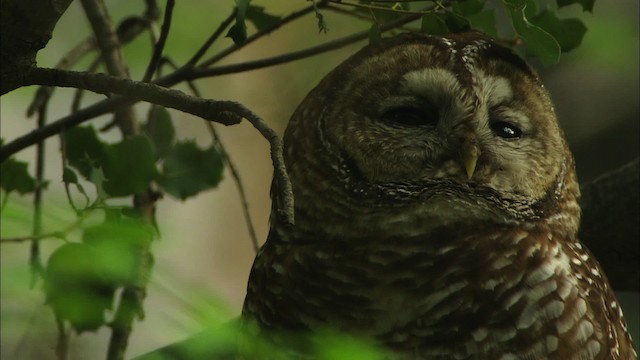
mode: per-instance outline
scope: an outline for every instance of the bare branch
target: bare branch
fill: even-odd
[[[22,71],[34,66],[37,52],[45,46],[51,38],[54,27],[71,2],[71,0],[48,1],[32,0],[24,0],[20,1],[2,1],[0,15],[0,36],[2,43],[0,50],[0,62],[2,66],[0,70],[0,95],[20,87]]]
[[[215,144],[218,146],[223,156],[225,162],[230,171],[240,197],[244,217],[254,250],[257,253],[260,247],[251,218],[248,207],[249,207],[245,191],[239,174],[233,162],[221,141],[219,136],[212,122],[205,122],[211,134]]]
[[[237,7],[232,12],[219,26],[214,32],[201,47],[192,57],[185,65],[185,67],[194,67],[214,42],[220,37],[222,33],[231,23],[235,19],[237,11]]]
[[[151,22],[157,20],[158,14],[158,10],[155,1],[147,0],[148,5],[143,16],[130,16],[121,21],[117,28],[117,35],[120,43],[124,45],[132,41],[148,28]],[[97,48],[96,40],[94,36],[89,36],[78,44],[63,57],[55,66],[56,69],[66,70],[70,69],[89,53]],[[36,93],[32,102],[29,106],[27,112],[27,116],[31,117],[40,106],[49,100],[55,88],[53,87],[40,87]],[[101,58],[99,58],[91,64],[90,68],[95,69],[99,65]],[[74,113],[78,108],[74,98],[74,104],[71,108]]]
[[[154,81],[157,85],[169,87],[178,83],[208,76],[213,76],[260,68],[284,63],[308,57],[335,49],[362,40],[368,36],[367,31],[293,53],[241,64],[232,65],[210,69],[208,73],[200,72],[196,73],[194,69],[183,67]],[[51,123],[43,128],[22,136],[5,145],[0,148],[0,162],[17,152],[32,145],[40,139],[55,135],[63,129],[71,127],[93,118],[112,111],[117,107],[131,104],[137,100],[145,100],[138,97],[129,98],[116,96],[102,101]],[[381,26],[382,32],[418,19],[420,15],[411,15]],[[23,82],[22,86],[40,84],[32,80],[31,82]],[[173,107],[157,101],[147,100],[148,101],[169,107]],[[28,80],[31,76],[27,75],[23,80]],[[220,119],[216,121],[229,125]],[[197,116],[201,115],[189,112]],[[309,9],[306,13],[313,10]],[[206,71],[202,69],[197,71]],[[216,119],[207,119],[212,121]]]
[[[108,347],[107,360],[122,360],[126,351],[134,320],[142,308],[142,304],[146,295],[146,278],[152,265],[149,261],[145,261],[139,265],[136,271],[141,281],[133,285],[125,286],[117,308],[114,321],[111,325],[111,335]],[[128,69],[124,61],[124,57],[118,37],[112,26],[106,6],[102,0],[81,0],[84,9],[91,24],[106,67],[109,73],[117,77],[129,78]],[[135,135],[140,131],[138,122],[131,106],[117,108],[114,113],[114,119],[124,137]],[[146,223],[153,224],[155,211],[155,197],[149,183],[146,192],[132,196],[134,207],[139,211]],[[145,75],[150,80],[159,60],[170,25],[171,13],[170,8],[163,24],[163,35],[156,46],[153,57]],[[150,257],[148,245],[140,250],[142,252],[136,256],[146,259]],[[173,0],[167,0],[169,9],[173,4]]]
[[[241,115],[250,122],[263,136],[269,142],[271,151],[271,156],[274,169],[274,179],[276,187],[276,198],[273,200],[277,203],[276,211],[278,215],[284,224],[294,224],[294,202],[292,186],[285,166],[283,155],[283,144],[281,139],[274,130],[269,127],[261,118],[249,111]]]
[[[31,288],[33,288],[38,278],[44,273],[44,269],[40,255],[40,249],[38,237],[42,232],[42,201],[44,181],[44,168],[45,160],[44,143],[44,139],[36,144],[36,169],[35,173],[36,179],[36,186],[33,199],[34,211],[32,230],[32,234],[35,238],[31,241],[30,252],[30,259],[29,259],[31,274]],[[46,102],[38,109],[38,118],[37,125],[39,129],[46,124],[47,108]]]
[[[87,54],[96,47],[95,37],[88,37],[77,45],[62,58],[55,67],[55,68],[64,70],[69,69],[73,66]],[[27,116],[30,117],[49,100],[55,88],[53,87],[40,87],[37,92],[27,110]]]
[[[159,39],[154,47],[154,51],[152,57],[144,75],[142,81],[145,82],[149,82],[152,78],[159,64],[164,48],[168,34],[170,29],[172,16],[173,8],[175,4],[175,0],[167,0],[164,18]]]
[[[222,51],[204,62],[198,67],[208,67],[216,63],[227,56],[245,47],[255,41],[267,35],[281,27],[305,15],[314,11],[316,6],[321,7],[325,5],[328,1],[324,0],[315,5],[308,6],[300,10],[293,12],[273,25],[258,32],[248,37],[244,43],[240,45],[235,44]]]
[[[165,88],[151,83],[147,83],[126,79],[117,78],[109,75],[51,69],[35,68],[27,74],[27,83],[64,87],[80,88],[103,94],[117,94],[126,98],[125,102],[144,101],[175,109],[212,121],[221,123],[225,125],[231,125],[239,123],[241,118],[233,113],[242,113],[248,110],[238,103],[230,101],[217,101],[189,96],[178,90]]]
[[[185,75],[186,79],[192,80],[200,78],[217,76],[253,70],[282,64],[298,60],[341,48],[348,45],[367,39],[369,35],[368,31],[364,31],[322,44],[305,49],[284,54],[268,58],[242,63],[233,64],[211,68],[197,68]],[[413,14],[380,26],[381,31],[386,31],[406,24],[420,18],[420,14]]]

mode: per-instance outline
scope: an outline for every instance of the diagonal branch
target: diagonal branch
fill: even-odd
[[[219,101],[189,96],[178,90],[168,89],[154,84],[113,77],[108,75],[50,69],[35,68],[28,73],[26,80],[27,84],[33,84],[53,86],[81,88],[104,94],[114,93],[119,95],[106,100],[111,105],[123,105],[138,101],[145,101],[189,113],[207,120],[229,125],[237,124],[245,117],[270,143],[273,165],[281,196],[280,200],[281,208],[280,214],[287,223],[293,223],[293,200],[291,186],[282,157],[282,142],[274,130],[268,127],[264,121],[254,113],[239,103],[231,101]],[[9,144],[2,148],[0,155],[0,161],[6,158],[11,154],[5,150]],[[108,106],[96,107],[92,110],[94,114],[101,111],[108,112]],[[25,136],[40,138],[42,134],[37,130]],[[28,138],[23,140],[21,144],[28,144],[34,139]]]
[[[281,27],[311,12],[315,11],[316,7],[320,7],[325,6],[327,2],[326,0],[322,0],[317,4],[308,6],[300,10],[293,12],[271,26],[257,32],[246,39],[245,42],[239,45],[235,44],[224,50],[200,64],[199,67],[208,67],[216,63],[231,54],[245,47],[255,41],[271,33]]]
[[[192,80],[200,78],[217,76],[259,69],[286,63],[306,58],[337,49],[367,39],[369,35],[368,30],[360,32],[322,44],[305,49],[284,54],[262,59],[247,62],[228,65],[211,68],[197,68],[185,75],[185,79]],[[416,14],[412,14],[380,26],[380,31],[385,31],[402,26],[418,19],[422,15]]]
[[[363,32],[293,53],[294,55],[288,54],[241,64],[237,64],[211,69],[209,73],[196,72],[193,68],[183,67],[154,81],[155,84],[165,87],[170,87],[183,81],[187,81],[208,76],[213,76],[254,69],[282,64],[333,50],[343,46],[363,40],[367,35]],[[131,104],[136,101],[136,97],[130,98],[115,96],[89,106],[77,112],[50,123],[41,129],[36,130],[15,139],[0,148],[0,162],[19,151],[31,146],[40,139],[55,135],[63,129],[74,126],[101,115],[111,112],[117,107]],[[381,26],[381,31],[386,31],[392,28],[397,27],[418,19],[419,15],[410,15]],[[27,74],[23,79],[21,86],[40,84]]]
[[[237,115],[233,116],[233,112],[238,111],[244,112],[245,108],[240,104],[230,101],[216,101],[189,96],[179,90],[169,89],[150,83],[145,83],[128,79],[119,78],[105,74],[70,71],[40,68],[34,68],[27,74],[26,81],[29,85],[35,84],[62,87],[80,88],[107,95],[115,94],[119,95],[108,99],[119,105],[139,101],[145,101],[182,111],[208,120],[230,125],[238,123],[240,119]]]
[[[164,48],[169,32],[171,24],[173,9],[175,4],[175,0],[168,0],[166,5],[165,14],[161,30],[160,36],[154,48],[153,54],[148,66],[143,77],[143,82],[149,82],[152,78],[160,62]]]

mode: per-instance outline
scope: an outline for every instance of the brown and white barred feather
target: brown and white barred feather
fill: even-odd
[[[599,264],[576,237],[580,215],[577,201],[579,194],[572,157],[557,123],[549,97],[532,69],[513,54],[477,32],[440,37],[406,34],[368,46],[334,70],[309,94],[294,114],[285,135],[285,159],[294,190],[296,225],[282,225],[273,216],[269,238],[255,259],[242,314],[265,330],[303,332],[327,327],[375,340],[405,359],[486,359],[509,360],[542,359],[566,360],[599,359],[626,360],[637,359],[618,303]],[[398,108],[423,108],[423,101],[429,110],[418,114],[437,117],[423,124],[396,123],[386,115]],[[516,139],[496,136],[495,123],[523,131]]]

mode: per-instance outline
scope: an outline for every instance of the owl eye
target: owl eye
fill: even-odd
[[[522,130],[513,124],[508,122],[502,121],[498,121],[491,124],[490,126],[494,134],[502,138],[507,139],[516,139],[520,138],[522,134]]]
[[[383,119],[393,123],[412,127],[428,125],[435,126],[438,120],[438,111],[434,108],[421,108],[409,106],[403,106],[390,109],[383,113],[382,117]]]

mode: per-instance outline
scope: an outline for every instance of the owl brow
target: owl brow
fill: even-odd
[[[410,95],[405,96],[392,96],[385,99],[380,102],[379,108],[379,112],[381,113],[392,108],[400,106],[411,106],[419,104],[425,100],[416,96]]]

